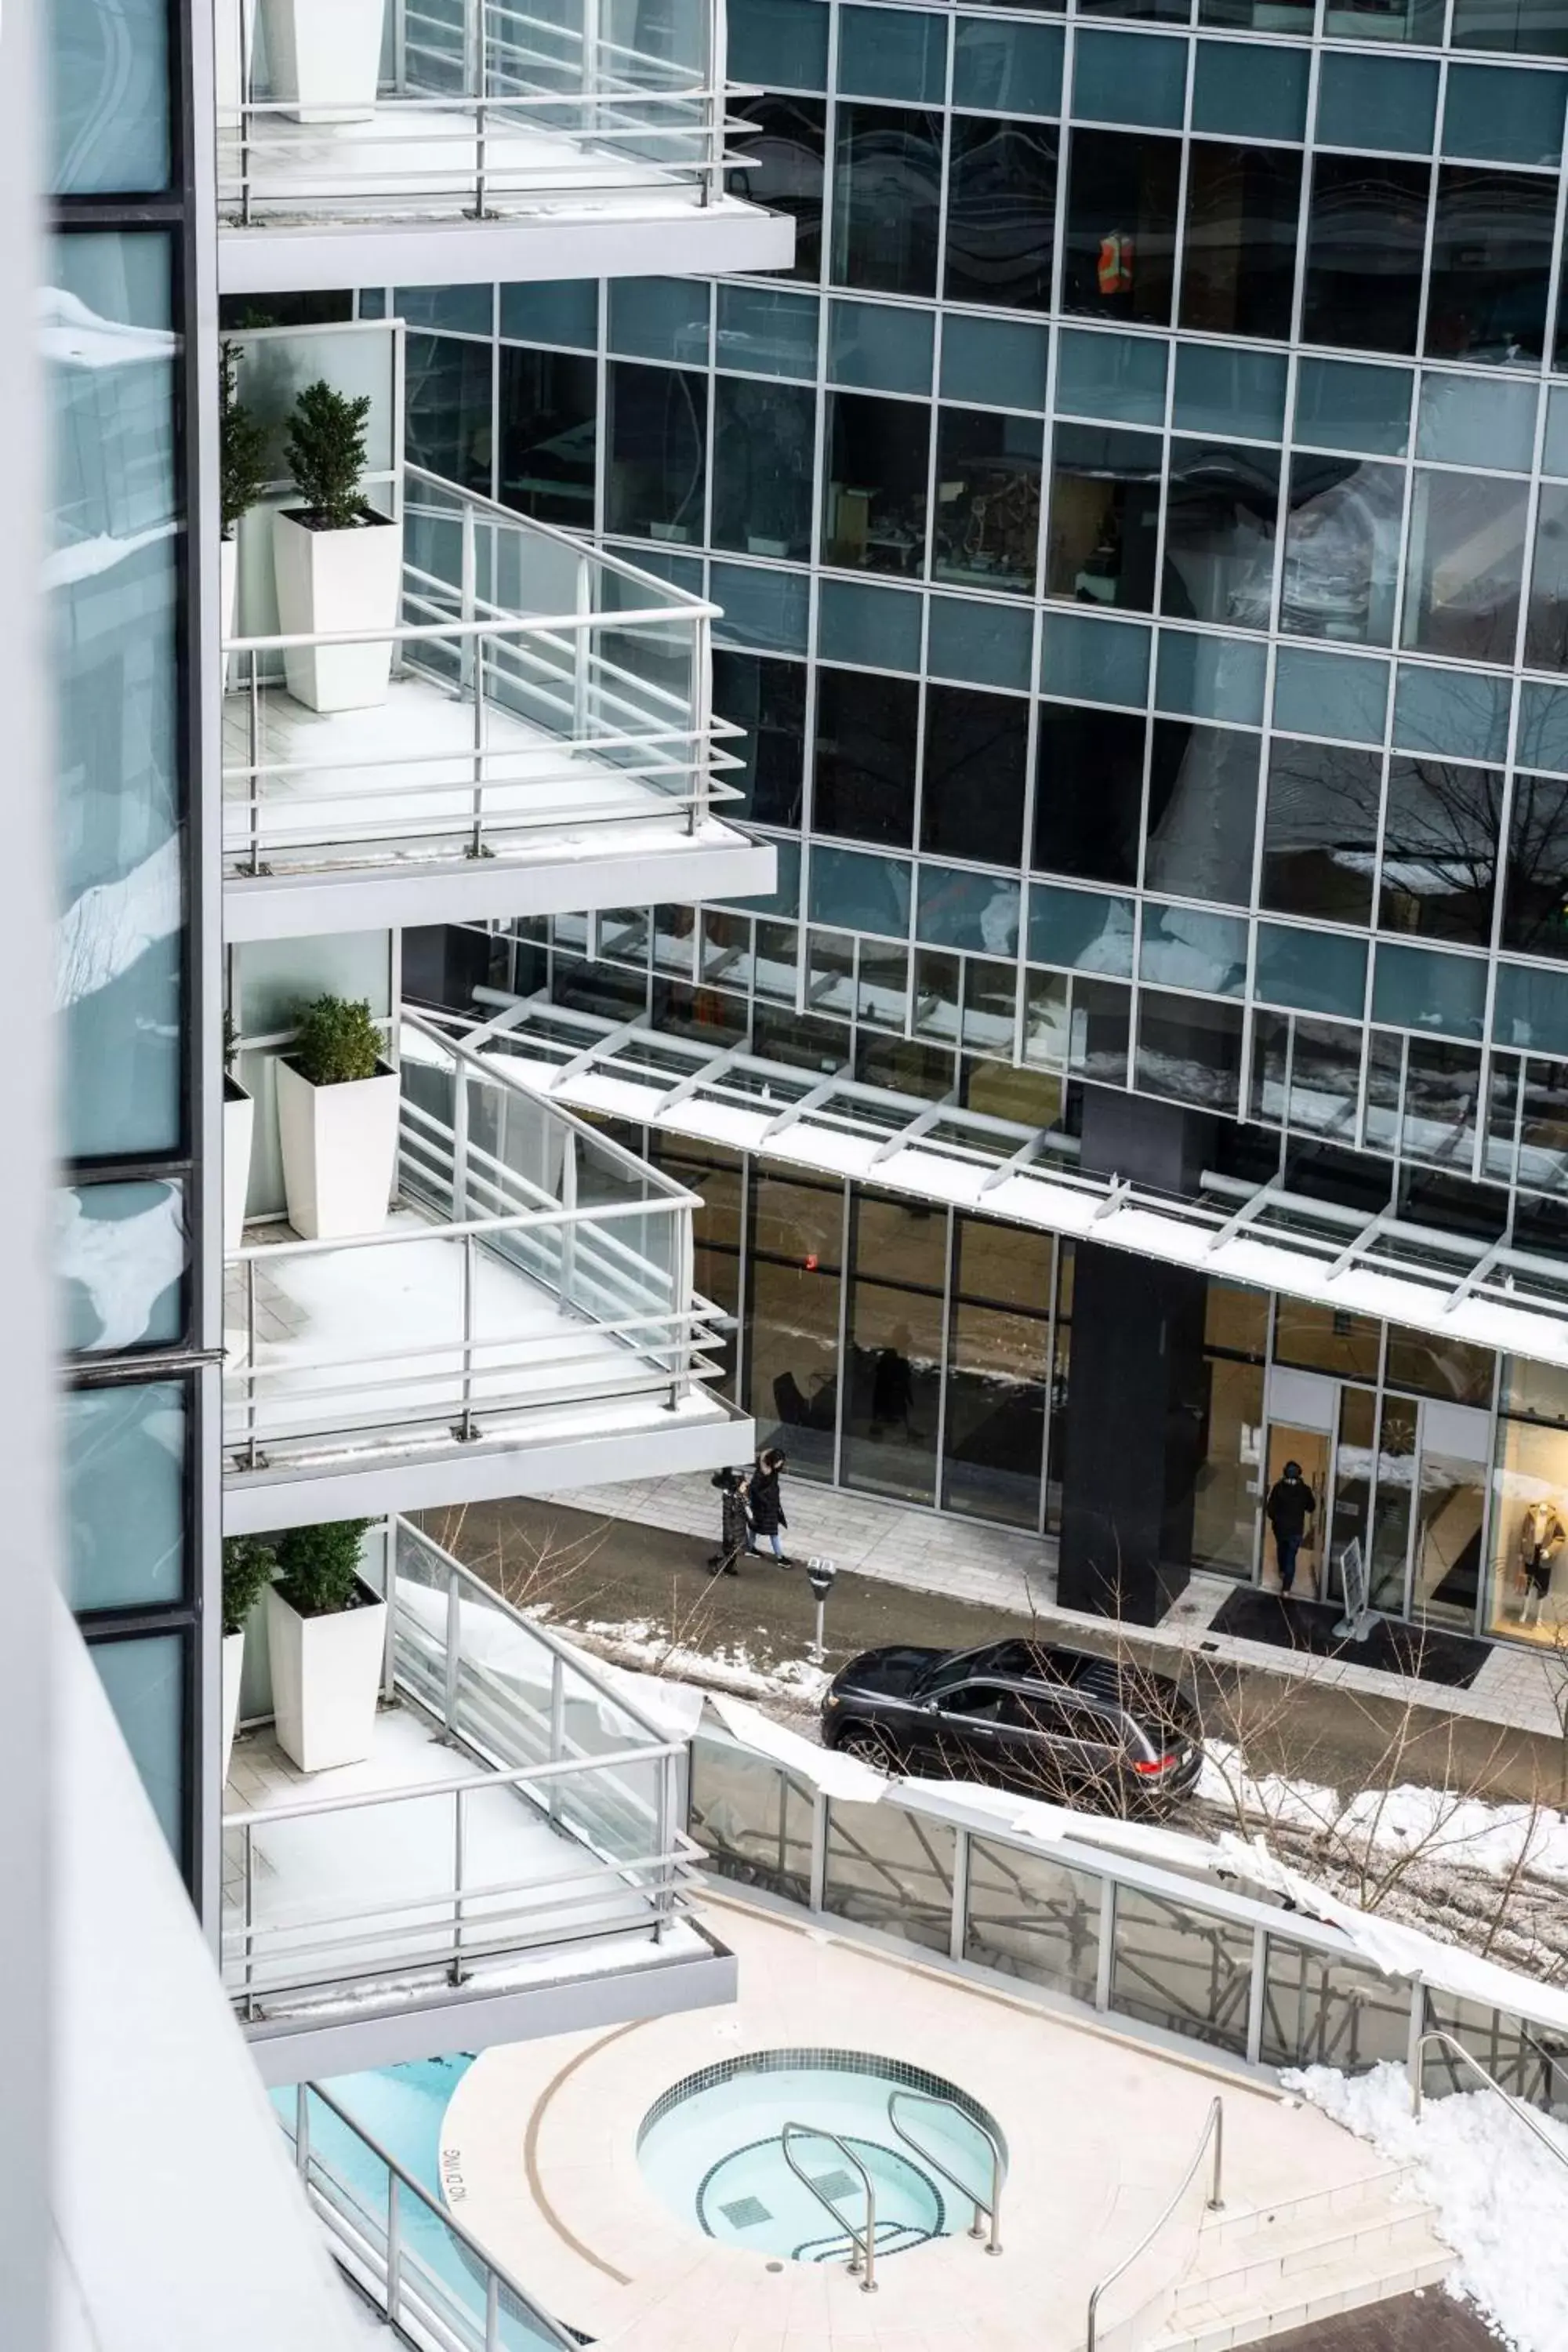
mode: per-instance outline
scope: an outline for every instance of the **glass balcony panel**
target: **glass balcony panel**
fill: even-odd
[[[823,1909],[947,1955],[951,1933],[956,1833],[952,1824],[891,1806],[835,1801],[828,1806]]]
[[[1025,1850],[971,1837],[964,1958],[1039,1984],[1084,2002],[1093,2001],[1098,1979],[1102,1881],[1089,1873],[1078,1871]]]
[[[1145,2021],[1244,2054],[1246,2051],[1253,1947],[1252,1931],[1240,1924],[1194,1911],[1125,1885],[1117,1886],[1110,2008]]]

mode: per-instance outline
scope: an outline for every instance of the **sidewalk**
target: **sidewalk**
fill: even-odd
[[[1036,1615],[1048,1628],[1105,1633],[1106,1619],[1056,1606],[1056,1541],[795,1479],[786,1483],[787,1544],[793,1558],[827,1555],[839,1569],[903,1588],[1012,1614]],[[1212,1621],[1237,1585],[1227,1578],[1194,1570],[1186,1590],[1159,1625],[1138,1629],[1139,1643],[1173,1653],[1200,1646],[1207,1658],[1276,1675],[1311,1680],[1373,1699],[1404,1698],[1413,1694],[1406,1677],[1210,1632]],[[1413,1687],[1424,1708],[1541,1738],[1562,1738],[1550,1664],[1518,1645],[1498,1643],[1468,1689],[1422,1680]],[[716,1499],[707,1475],[679,1475],[554,1494],[542,1500],[583,1512],[710,1541],[716,1535]]]

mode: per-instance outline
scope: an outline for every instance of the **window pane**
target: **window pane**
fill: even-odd
[[[1521,774],[1515,779],[1502,927],[1502,945],[1534,954],[1568,958],[1568,782]]]
[[[1139,964],[1140,978],[1177,988],[1194,989],[1215,994],[1239,995],[1245,987],[1247,958],[1247,927],[1244,919],[1201,910],[1189,907],[1163,907],[1151,899],[1145,902]]]
[[[606,494],[606,526],[610,530],[681,542],[700,542],[704,530],[708,385],[706,378],[692,372],[616,362],[609,367],[610,450]]]
[[[712,658],[713,704],[716,714],[745,729],[745,740],[728,746],[743,762],[742,769],[725,777],[747,795],[736,813],[763,824],[798,830],[801,816],[806,668],[802,664],[715,649]]]
[[[805,560],[810,554],[816,400],[813,391],[775,383],[719,376],[714,386],[714,467],[712,545],[774,559]]]
[[[173,1634],[89,1643],[90,1654],[162,1829],[177,1859],[183,1855],[185,1805],[182,1757],[184,1740],[186,1636]]]
[[[1427,165],[1321,153],[1314,163],[1302,338],[1310,342],[1398,352],[1414,352],[1419,305],[1430,173]]]
[[[1315,132],[1321,144],[1358,149],[1390,149],[1428,154],[1434,143],[1438,74],[1436,63],[1330,50],[1322,58]]]
[[[829,394],[823,515],[823,559],[830,564],[895,573],[918,574],[923,570],[931,412],[924,404],[893,402],[858,394]]]
[[[1249,1926],[1205,1915],[1122,1885],[1116,1888],[1110,2008],[1191,2038],[1244,2053],[1247,2046],[1253,1938]]]
[[[538,520],[590,530],[594,521],[598,423],[597,368],[592,358],[502,345],[500,353],[500,452],[499,495],[502,502]]]
[[[1250,902],[1261,739],[1250,733],[1156,720],[1151,765],[1144,888],[1244,906]]]
[[[1082,425],[1059,425],[1054,436],[1050,521],[1047,563],[1047,592],[1053,595],[1147,612],[1152,609],[1162,469],[1162,444],[1148,436]]]
[[[56,1272],[60,1284],[64,1345],[69,1351],[111,1351],[178,1343],[184,1322],[184,1278],[189,1255],[184,1185],[149,1181],[94,1183],[63,1189],[57,1196],[58,1220],[54,1241]]]
[[[70,1391],[64,1399],[68,1599],[78,1612],[177,1602],[184,1597],[184,1491],[186,1470],[185,1391],[174,1381]]]
[[[1568,669],[1568,486],[1543,482],[1540,489],[1523,656],[1527,665],[1556,670]]]
[[[1148,336],[1068,331],[1059,338],[1057,395],[1058,413],[1071,413],[1096,422],[1112,421],[1159,426],[1164,422],[1168,346]]]
[[[487,497],[491,494],[492,446],[491,345],[412,331],[405,336],[407,454],[413,462]]]
[[[1238,1107],[1242,1014],[1241,1007],[1165,993],[1145,988],[1140,993],[1137,1084],[1143,1091],[1193,1107],[1236,1116]]]
[[[1383,761],[1381,754],[1276,737],[1270,750],[1259,904],[1278,911],[1357,924],[1370,921],[1372,882],[1375,863]]]
[[[168,0],[53,0],[41,16],[47,51],[51,192],[59,194],[143,194],[162,190],[170,179]]]
[[[1527,11],[1515,0],[1456,0],[1452,39],[1455,47],[1561,57],[1568,52],[1568,20],[1555,7],[1543,12]]]
[[[1054,128],[957,115],[952,121],[944,294],[947,300],[1040,310],[1049,309],[1059,135]]]
[[[1093,2001],[1097,1985],[1102,1882],[1092,1874],[1073,1870],[1034,1853],[971,1837],[964,1956],[970,1961],[1037,1983],[1085,2003]]]
[[[1191,153],[1180,323],[1184,327],[1212,332],[1285,339],[1289,333],[1299,230],[1301,157],[1259,148],[1194,142]]]
[[[1176,439],[1171,448],[1161,609],[1169,615],[1266,629],[1272,611],[1274,556],[1279,491],[1279,459],[1274,452]]]
[[[1394,466],[1298,452],[1292,456],[1280,605],[1280,628],[1301,635],[1381,646],[1392,643],[1405,476]]]
[[[1508,664],[1513,660],[1523,574],[1527,485],[1465,474],[1438,474],[1418,468],[1415,476],[1404,643],[1426,652]]]
[[[1060,106],[1064,38],[1060,28],[1028,23],[1007,24],[987,17],[961,17],[957,23],[952,98],[955,108],[975,107],[1017,114],[1057,114]]]
[[[831,276],[835,282],[858,290],[878,290],[929,297],[935,292],[942,147],[941,117],[909,110],[840,103],[837,115]]]
[[[951,1946],[955,1831],[952,1825],[884,1803],[856,1803],[835,1798],[828,1806],[823,1909],[946,1955]]]
[[[1039,712],[1034,856],[1036,868],[1093,881],[1126,885],[1137,883],[1146,723],[1142,718],[1045,703]]]
[[[1176,354],[1176,373],[1173,420],[1178,429],[1279,440],[1282,433],[1286,397],[1287,363],[1282,354],[1258,352],[1220,345],[1179,344]]]
[[[844,1476],[850,1485],[923,1501],[934,1500],[935,1448],[941,1382],[942,1298],[947,1231],[942,1213],[922,1205],[858,1196],[853,1205],[854,1284],[850,1305],[848,1394],[845,1418]]]
[[[823,667],[818,673],[813,825],[816,831],[898,846],[912,844],[919,689],[915,682]]]
[[[927,394],[931,391],[934,337],[934,314],[881,303],[864,303],[836,300],[831,303],[827,371],[831,381],[841,384],[912,394]]]
[[[1040,1318],[962,1302],[953,1305],[950,1333],[942,1498],[944,1507],[1027,1528],[1035,1527],[1038,1510],[1045,1414],[1048,1326]]]
[[[794,263],[780,276],[816,283],[821,275],[826,104],[820,99],[769,94],[744,96],[731,93],[727,100],[730,114],[752,131],[736,135],[735,145],[741,160],[725,173],[727,190],[743,200],[784,214],[796,223]],[[742,76],[732,26],[729,62],[731,72]],[[791,21],[798,21],[803,12],[792,5]],[[797,47],[801,37],[795,32],[792,43]]]
[[[1258,925],[1255,989],[1262,1001],[1303,1011],[1342,1014],[1359,1020],[1364,1006],[1367,947],[1362,940],[1336,933],[1266,923]],[[1345,1127],[1353,1126],[1355,1075],[1360,1057],[1360,1033],[1336,1034],[1329,1041],[1328,1053],[1336,1068],[1349,1061]],[[1302,1073],[1300,1057],[1292,1072],[1293,1083],[1300,1083]],[[1291,1107],[1291,1124],[1300,1123],[1299,1113]],[[1299,1040],[1307,1024],[1297,1024]]]
[[[921,847],[1003,866],[1020,863],[1029,709],[1025,699],[933,685],[927,688]]]
[[[1038,420],[948,408],[939,411],[936,502],[932,572],[935,579],[1030,593],[1034,589],[1037,550],[1042,464],[1042,434]]]
[[[752,1246],[748,1272],[750,1289],[747,1409],[756,1419],[759,1444],[782,1445],[795,1474],[823,1477],[832,1474],[838,1357],[838,1305],[843,1193],[839,1186],[817,1186],[757,1175],[752,1187]]]
[[[58,559],[51,605],[61,904],[57,993],[65,1015],[61,1149],[67,1156],[131,1156],[177,1150],[183,1124],[182,855],[184,808],[176,711],[177,498],[174,471],[176,339],[171,331],[169,240],[162,234],[90,234],[56,238],[45,313],[70,325],[48,352],[54,550]]]
[[[1553,179],[1463,167],[1445,167],[1439,170],[1425,348],[1433,356],[1519,365],[1540,358],[1544,349],[1556,189]]]
[[[1180,142],[1167,138],[1079,129],[1072,139],[1062,307],[1065,310],[1110,320],[1166,324],[1171,317],[1173,265],[1180,164]]]
[[[1386,929],[1489,946],[1503,779],[1497,771],[1465,767],[1432,759],[1415,761],[1396,756],[1390,761],[1383,856],[1380,924]]]

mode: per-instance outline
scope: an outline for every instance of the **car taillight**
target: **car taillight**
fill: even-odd
[[[1132,1769],[1141,1776],[1151,1777],[1161,1775],[1174,1767],[1179,1760],[1179,1752],[1173,1751],[1155,1759],[1147,1761],[1133,1759]]]

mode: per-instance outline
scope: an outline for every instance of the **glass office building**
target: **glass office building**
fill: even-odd
[[[780,844],[780,890],[769,903],[534,926],[522,946],[560,1002],[1034,1126],[1077,1141],[1084,1163],[1180,1192],[1213,1169],[1502,1248],[1561,1255],[1568,1135],[1568,327],[1561,260],[1568,15],[1472,1],[1345,8],[1279,0],[1130,0],[1051,11],[735,0],[731,68],[758,86],[734,184],[795,216],[798,256],[787,278],[371,292],[408,319],[413,453],[520,509],[599,531],[721,605],[714,700],[741,727],[749,818]],[[1568,1491],[1568,1448],[1547,1367],[1489,1358],[1399,1387],[1403,1335],[1343,1315],[1330,1345],[1358,1399],[1205,1401],[1215,1302],[1197,1276],[1127,1281],[1079,1246],[1075,1326],[1113,1334],[1067,1382],[1062,1248],[989,1252],[953,1218],[926,1221],[849,1186],[805,1209],[803,1187],[755,1160],[706,1187],[747,1266],[734,1292],[742,1401],[787,1431],[799,1470],[1062,1533],[1064,1592],[1086,1583],[1090,1523],[1136,1549],[1262,1574],[1256,1487],[1288,1409],[1312,1424],[1341,1539],[1360,1509],[1385,1607],[1542,1635],[1515,1571],[1521,1513]],[[1197,1416],[1200,1441],[1154,1444],[1141,1498],[1112,1509],[1092,1427],[1135,1400],[1157,1420]],[[979,1443],[1006,1460],[972,1475],[964,1394],[987,1350],[1029,1370]],[[1245,1318],[1269,1328],[1235,1360],[1289,1366],[1279,1327],[1310,1309],[1259,1298]],[[773,1299],[770,1236],[815,1265],[810,1298]]]

